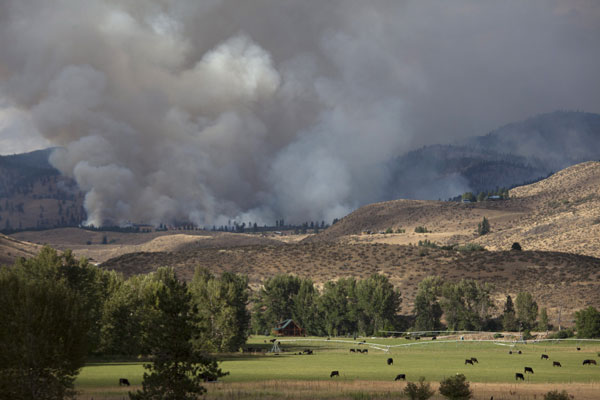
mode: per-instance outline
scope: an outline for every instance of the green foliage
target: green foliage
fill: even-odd
[[[323,334],[322,318],[319,313],[318,306],[319,294],[311,279],[302,279],[300,285],[298,292],[294,298],[293,304],[292,317],[304,330],[310,334]]]
[[[439,391],[443,396],[450,400],[467,400],[472,398],[473,396],[469,383],[466,379],[465,375],[461,374],[457,374],[445,379],[440,382]]]
[[[393,229],[390,227],[388,227],[385,232],[386,234],[390,234],[393,233]]]
[[[452,330],[481,330],[486,320],[490,317],[489,310],[493,307],[493,303],[490,297],[492,286],[486,283],[482,284],[472,279],[462,279],[459,283],[445,282],[441,290],[442,297],[440,301],[448,327]]]
[[[535,323],[538,315],[538,305],[534,300],[532,295],[528,292],[521,292],[517,295],[516,302],[516,310],[517,318],[520,323],[523,330],[530,330],[535,327]]]
[[[429,241],[431,240],[426,239],[424,240],[419,240],[418,245],[419,247],[438,248],[440,247],[434,242]]]
[[[480,236],[482,236],[490,232],[490,225],[488,219],[485,217],[484,216],[482,220],[479,224],[478,222],[477,234]]]
[[[143,367],[150,372],[145,372],[142,384],[142,389],[130,394],[130,399],[135,400],[149,399],[156,400],[161,399],[178,400],[195,399],[207,390],[201,385],[205,378],[209,377],[213,379],[224,375],[217,365],[216,361],[204,353],[197,351],[192,344],[196,330],[194,324],[196,310],[193,305],[191,296],[185,284],[178,281],[172,268],[160,268],[154,275],[158,284],[153,294],[154,300],[148,310],[149,318],[145,321],[144,332],[144,346],[149,349],[152,361]]]
[[[464,245],[456,247],[456,251],[466,252],[481,251],[485,251],[486,249],[482,245],[475,243],[468,243]]]
[[[417,226],[414,231],[416,233],[429,233],[428,229],[425,227],[421,226]]]
[[[247,309],[249,296],[248,277],[225,272],[218,278],[214,276],[205,268],[197,268],[192,282],[189,288],[192,298],[197,310],[196,321],[196,327],[201,334],[195,340],[197,348],[209,351],[231,352],[236,351],[246,342],[249,332],[250,315]]]
[[[440,320],[443,313],[440,305],[438,301],[438,297],[441,293],[442,279],[438,276],[431,276],[425,278],[419,283],[414,305],[413,311],[415,315],[415,330],[424,331],[438,330],[442,328]]]
[[[33,262],[25,264],[21,261],[12,268],[0,269],[0,352],[0,393],[8,399],[61,399],[73,396],[73,381],[84,363],[88,348],[90,321],[87,315],[86,300],[81,294],[71,288],[65,280],[55,275],[53,265],[46,264],[46,261],[56,261],[60,259],[56,253],[45,249]]]
[[[511,296],[507,295],[506,301],[502,318],[502,326],[505,331],[518,331],[519,327],[519,324],[517,320],[513,302]]]
[[[565,329],[553,333],[549,335],[548,336],[549,339],[563,339],[573,337],[575,336],[574,332],[570,329]]]
[[[545,394],[544,396],[544,400],[570,400],[569,394],[564,390],[561,392],[557,391],[559,390],[553,390],[555,391],[550,391]]]
[[[255,331],[261,333],[270,332],[271,328],[275,327],[278,322],[291,318],[294,306],[294,298],[300,289],[301,279],[295,276],[281,274],[267,279],[254,300],[253,327]]]
[[[464,201],[476,202],[476,198],[475,195],[471,192],[466,192],[461,195],[461,199]]]
[[[430,384],[425,382],[425,377],[420,377],[418,385],[412,382],[408,382],[405,388],[403,389],[402,394],[406,397],[411,400],[427,400],[435,394],[435,390],[431,389]]]
[[[401,228],[397,228],[395,232],[399,234],[401,233],[405,233],[405,229]]]
[[[575,313],[575,320],[577,333],[577,337],[582,338],[595,338],[600,337],[600,314],[597,309],[592,306],[587,307],[587,308],[580,310]]]
[[[547,309],[545,308],[541,308],[539,316],[539,319],[537,329],[540,331],[547,331],[549,328],[549,319],[547,313]]]
[[[358,304],[356,296],[356,280],[353,278],[342,278],[336,282],[332,281],[328,281],[324,286],[322,294],[319,300],[319,309],[320,313],[323,317],[324,329],[327,334],[335,336],[345,334],[351,335],[358,332],[358,317],[359,313]]]
[[[371,335],[376,334],[381,330],[385,330],[394,327],[396,315],[399,310],[401,302],[401,295],[399,291],[395,290],[393,286],[385,275],[378,274],[374,274],[366,279],[358,281],[356,285],[356,295],[358,302],[359,318],[358,331],[366,335]]]

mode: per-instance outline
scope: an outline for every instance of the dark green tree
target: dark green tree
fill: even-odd
[[[417,384],[413,382],[408,382],[405,388],[403,389],[402,394],[406,397],[411,400],[427,400],[435,394],[435,390],[431,389],[430,383],[425,382],[425,377],[419,377],[419,383]]]
[[[439,303],[438,298],[441,293],[442,279],[436,275],[424,278],[419,284],[417,293],[415,299],[414,311],[415,317],[415,329],[419,331],[432,331],[441,329],[442,325],[440,320],[443,312]]]
[[[502,318],[502,326],[505,331],[518,331],[519,325],[517,320],[513,302],[511,296],[507,295],[506,301]]]
[[[292,317],[294,309],[294,299],[298,292],[300,287],[300,278],[290,275],[278,275],[265,281],[254,301],[252,326],[255,332],[268,332],[280,322]]]
[[[198,348],[213,352],[218,351],[236,351],[246,342],[249,332],[250,315],[247,308],[249,298],[248,277],[225,272],[220,277],[216,277],[204,268],[197,268],[192,282],[189,287],[193,301],[198,311],[197,326],[202,334],[195,343]]]
[[[293,309],[292,318],[310,335],[320,335],[324,334],[324,329],[321,322],[322,320],[318,310],[319,294],[311,279],[302,279],[300,285],[298,292],[293,300]]]
[[[319,299],[319,311],[323,318],[324,327],[326,334],[334,336],[347,334],[352,335],[358,333],[358,327],[359,311],[356,296],[356,280],[353,278],[342,278],[336,282],[332,281],[328,281],[324,286],[323,292]]]
[[[575,320],[577,333],[577,337],[582,338],[596,338],[600,337],[600,314],[597,309],[592,306],[587,307],[587,308],[580,310],[575,313]]]
[[[180,400],[195,399],[207,390],[201,384],[206,379],[214,379],[224,375],[217,365],[216,361],[206,353],[196,351],[192,343],[196,334],[195,321],[196,311],[185,283],[179,282],[171,268],[159,268],[155,274],[156,281],[160,282],[154,294],[154,301],[148,311],[149,317],[144,327],[144,336],[145,346],[149,351],[152,361],[143,367],[149,371],[144,373],[142,389],[130,394],[132,400],[150,399],[155,400]]]
[[[457,374],[454,376],[448,377],[440,382],[439,391],[443,396],[450,400],[467,400],[472,398],[473,394],[470,388],[469,382],[466,379],[465,375],[461,374]]]
[[[446,282],[442,287],[442,296],[440,302],[448,327],[453,330],[481,330],[488,319],[490,318],[489,311],[493,304],[490,298],[492,287],[486,283],[482,284],[472,279],[462,279],[459,283]]]
[[[368,335],[378,334],[381,330],[393,330],[398,311],[402,300],[400,292],[395,289],[386,276],[379,274],[374,274],[366,279],[358,281],[356,285],[356,297],[358,301],[359,317],[359,332]]]
[[[478,224],[477,232],[479,236],[485,235],[486,234],[490,232],[490,225],[488,219],[485,217],[483,217],[482,221],[479,223]]]
[[[18,264],[13,268],[0,269],[0,339],[0,392],[5,399],[57,399],[70,398],[74,395],[73,384],[76,376],[83,365],[88,351],[89,321],[84,299],[63,281],[52,276],[32,276],[23,270],[22,264]]]
[[[516,307],[517,318],[520,323],[525,331],[528,331],[535,327],[535,323],[537,319],[538,313],[538,305],[534,300],[532,295],[528,292],[522,292],[517,295],[515,303]]]
[[[547,309],[545,308],[541,308],[539,315],[539,319],[537,329],[540,331],[547,331],[549,328],[549,322],[548,318]]]

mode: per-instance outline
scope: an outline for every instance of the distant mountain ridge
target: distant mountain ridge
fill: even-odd
[[[600,115],[594,113],[559,111],[540,115],[522,121],[508,124],[483,136],[469,138],[456,144],[427,146],[398,157],[390,163],[391,179],[389,198],[428,199],[446,199],[468,191],[476,192],[492,190],[498,187],[512,187],[543,178],[556,171],[582,162],[600,159]]]

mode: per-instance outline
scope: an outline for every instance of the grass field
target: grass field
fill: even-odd
[[[368,339],[361,345],[351,340],[326,340],[316,338],[307,340],[292,341],[280,340],[282,352],[277,355],[263,352],[234,354],[221,357],[221,368],[231,373],[216,384],[207,384],[209,398],[395,398],[404,386],[403,382],[393,382],[396,374],[405,373],[408,381],[416,381],[422,375],[434,386],[443,378],[462,372],[473,385],[477,398],[488,399],[494,393],[507,393],[508,398],[529,399],[556,388],[570,388],[570,393],[577,392],[580,399],[600,398],[600,366],[582,366],[583,359],[599,360],[600,342],[547,342],[520,344],[514,347],[499,343],[470,341],[446,342],[442,340],[417,342],[400,339]],[[126,397],[127,389],[117,387],[118,379],[126,376],[135,388],[141,384],[143,369],[142,363],[100,363],[86,365],[75,384],[82,393],[82,398],[111,399]],[[247,346],[265,350],[272,348],[266,337],[252,337]],[[534,374],[525,374],[525,382],[515,382],[515,372],[522,372],[525,366],[532,367]],[[465,366],[465,358],[477,357],[479,363]],[[350,348],[370,349],[368,354],[349,352]],[[298,355],[304,349],[313,349],[313,355]],[[340,377],[329,378],[331,370],[339,370]],[[562,368],[552,366],[552,361],[560,361]],[[541,360],[541,353],[549,355],[549,360]],[[393,358],[393,365],[387,365],[387,358]]]

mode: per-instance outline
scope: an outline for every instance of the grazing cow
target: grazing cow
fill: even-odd
[[[474,365],[472,360],[470,359],[465,359],[465,365],[470,364],[470,365]]]
[[[355,349],[350,349],[350,350],[351,353],[355,353],[356,352]]]
[[[406,380],[406,375],[404,374],[398,374],[394,380],[396,381],[401,380]]]
[[[534,373],[533,369],[530,367],[524,367],[524,373],[530,372],[532,374]]]
[[[130,386],[130,381],[129,383],[128,379],[124,378],[120,378],[119,381],[119,386],[124,386],[122,385]]]
[[[473,357],[472,356],[471,361],[474,363],[478,363],[478,362],[477,358]]]
[[[432,340],[432,341],[437,339],[436,335],[435,337],[434,335],[431,340]]]
[[[368,349],[363,349],[362,352],[364,354],[368,353]]]
[[[577,351],[580,351],[582,349],[579,347],[577,347]]]
[[[521,373],[515,373],[515,380],[519,380],[520,379],[524,381],[524,375]]]
[[[542,354],[541,357],[541,359],[549,359],[549,356],[545,354]]]
[[[562,367],[560,362],[556,361],[553,361],[553,367]]]
[[[591,359],[587,359],[583,361],[583,365],[597,365],[597,364],[596,360]]]
[[[393,365],[393,358],[388,358],[387,361],[387,365]]]
[[[512,356],[512,351],[509,350],[509,354],[511,354]]]
[[[276,339],[271,339],[269,341],[272,343],[274,343],[278,340]]]
[[[303,352],[308,355],[312,355],[313,353],[313,351],[309,349],[305,349]]]
[[[416,340],[420,340],[420,336],[416,336],[415,339]]]
[[[522,354],[522,351],[520,350],[519,349],[518,354]]]
[[[331,378],[335,376],[339,376],[337,377],[341,376],[339,375],[339,371],[335,370],[333,371],[331,371],[330,375],[330,379]]]

